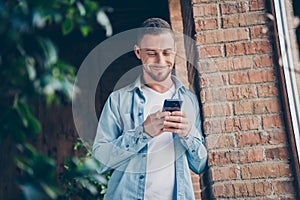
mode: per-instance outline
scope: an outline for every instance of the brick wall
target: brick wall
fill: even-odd
[[[209,155],[209,169],[201,175],[200,183],[202,199],[214,198],[219,199],[296,199],[296,187],[291,162],[291,156],[284,123],[282,105],[280,101],[280,91],[279,87],[275,53],[273,46],[274,41],[272,37],[273,30],[267,16],[267,10],[263,0],[240,0],[236,1],[230,0],[192,0],[193,21],[195,29],[196,52],[199,58],[197,68],[200,90],[199,94],[203,111],[204,129]],[[170,0],[170,19],[175,30],[182,31],[185,25],[181,24],[182,16],[182,8],[180,9],[180,0]],[[194,174],[193,181],[197,182],[200,178]],[[200,200],[200,195],[196,189],[196,197]],[[181,77],[180,72],[177,76]]]
[[[272,46],[273,41],[271,36],[272,30],[266,16],[266,8],[263,0],[247,0],[231,1],[209,0],[193,0],[193,7],[194,20],[196,31],[196,41],[199,58],[198,64],[199,84],[201,89],[200,96],[203,107],[204,127],[209,155],[209,169],[201,180],[202,197],[220,199],[224,198],[251,199],[255,198],[276,199],[296,199],[296,192],[290,160],[291,158],[289,146],[287,140],[280,97],[274,53]]]

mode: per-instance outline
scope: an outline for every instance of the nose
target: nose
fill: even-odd
[[[157,57],[156,58],[157,64],[164,65],[166,64],[166,57],[162,54],[164,53],[161,52],[157,53]]]

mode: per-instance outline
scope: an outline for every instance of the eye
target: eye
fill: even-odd
[[[155,56],[157,53],[154,51],[148,51],[146,52],[148,56]]]
[[[166,56],[170,56],[171,54],[171,52],[167,51],[168,52],[163,52],[163,55]]]
[[[163,51],[163,55],[166,56],[171,56],[173,53],[173,51],[169,50],[165,50],[167,51]]]

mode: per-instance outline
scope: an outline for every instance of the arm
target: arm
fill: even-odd
[[[129,123],[132,123],[130,116],[125,114],[121,115],[119,112],[117,101],[110,96],[105,105],[101,114],[99,121],[96,135],[93,146],[92,156],[99,160],[104,166],[100,169],[100,173],[103,173],[108,170],[112,168],[114,169],[118,168],[122,170],[122,167],[126,167],[129,161],[140,152],[140,150],[146,146],[148,142],[151,138],[148,134],[144,133],[142,126],[135,127],[131,129],[123,127],[131,127]]]
[[[197,119],[195,120],[195,124],[192,124],[192,127],[188,135],[184,136],[180,136],[180,140],[187,150],[187,156],[190,169],[194,172],[198,174],[199,174],[205,169],[207,162],[207,152],[206,148],[204,144],[204,139],[201,132],[198,130],[201,130],[200,114],[198,113]]]
[[[190,102],[192,107],[185,111],[189,113],[194,113],[194,115],[191,115],[189,119],[184,112],[176,111],[172,112],[171,116],[165,116],[166,121],[164,123],[164,131],[169,131],[175,133],[177,133],[183,146],[187,149],[187,156],[190,169],[199,174],[203,171],[206,165],[207,161],[207,152],[206,148],[204,144],[204,139],[201,132],[201,123],[199,109],[196,99],[195,101]]]

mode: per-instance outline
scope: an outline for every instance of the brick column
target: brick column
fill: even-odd
[[[196,31],[197,48],[199,56],[198,67],[201,103],[203,107],[204,127],[209,155],[209,169],[201,182],[202,194],[203,199],[211,198],[216,199],[230,198],[245,199],[296,199],[296,192],[290,160],[291,156],[282,114],[283,112],[280,100],[280,94],[278,86],[278,79],[273,48],[272,29],[266,17],[266,7],[263,0],[239,0],[235,1],[211,0],[193,0],[193,12]]]
[[[169,6],[170,20],[172,27],[175,32],[180,34],[176,34],[176,43],[178,54],[181,56],[177,56],[175,64],[175,73],[178,78],[182,81],[187,88],[193,87],[190,84],[189,79],[189,78],[186,55],[186,50],[184,42],[184,37],[183,39],[182,35],[184,32],[183,22],[182,15],[182,10],[180,2],[180,0],[169,0]],[[191,171],[193,185],[195,198],[197,200],[201,200],[200,189],[199,175],[196,174]]]

